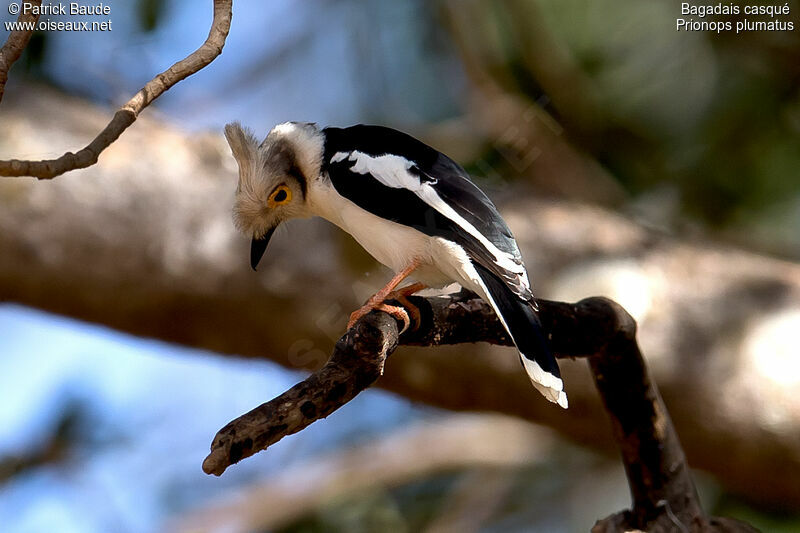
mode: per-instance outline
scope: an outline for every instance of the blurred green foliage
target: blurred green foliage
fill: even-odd
[[[800,531],[800,519],[797,514],[775,513],[769,514],[761,510],[756,509],[735,497],[728,494],[722,494],[719,500],[708,512],[717,516],[734,516],[738,519],[746,522],[766,533],[795,533]]]
[[[47,47],[48,43],[48,35],[46,32],[36,31],[31,35],[31,38],[23,54],[22,59],[23,64],[27,72],[38,72],[42,65]]]
[[[138,0],[136,6],[136,11],[139,24],[142,30],[146,32],[150,32],[155,30],[163,19],[165,11],[169,3],[162,0]]]
[[[459,479],[459,473],[450,472],[419,479],[397,487],[375,489],[364,493],[352,494],[345,498],[330,501],[327,505],[283,528],[277,529],[278,533],[312,533],[333,532],[342,533],[373,532],[402,532],[423,531],[435,519],[445,503],[449,492],[453,490]]]
[[[481,66],[503,89],[537,103],[546,94],[548,111],[565,126],[568,138],[603,164],[633,196],[666,186],[677,190],[682,213],[713,228],[754,230],[757,225],[773,225],[774,234],[789,238],[795,249],[778,251],[800,256],[800,32],[717,33],[676,31],[676,19],[681,17],[679,3],[633,0],[514,0],[458,3],[457,9],[471,11],[470,21],[479,25],[470,32],[471,46],[480,50]],[[800,29],[798,1],[791,1],[791,18]],[[785,224],[796,224],[793,237],[782,231]]]

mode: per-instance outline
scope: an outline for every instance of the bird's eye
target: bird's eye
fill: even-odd
[[[269,207],[273,207],[281,205],[288,203],[291,199],[292,193],[288,186],[284,185],[280,185],[271,193],[269,197],[268,202]]]

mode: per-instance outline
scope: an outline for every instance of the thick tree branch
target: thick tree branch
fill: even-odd
[[[604,308],[595,318],[603,321],[613,334],[608,342],[588,359],[596,385],[610,418],[616,442],[620,449],[633,502],[632,509],[621,512],[599,521],[592,529],[593,533],[639,530],[655,533],[679,531],[690,532],[754,532],[753,528],[736,520],[706,516],[701,506],[688,464],[671,419],[655,384],[650,378],[636,338],[637,323],[624,309],[613,301],[604,300]]]
[[[4,94],[5,85],[8,79],[8,72],[12,66],[20,57],[22,53],[27,46],[33,33],[33,29],[38,21],[39,17],[38,8],[33,14],[30,9],[29,11],[22,10],[17,19],[18,28],[11,32],[8,38],[0,50],[0,100],[1,102]],[[41,0],[32,0],[26,3],[37,8],[41,5]],[[32,29],[18,29],[26,26]]]
[[[384,362],[397,346],[398,330],[395,320],[387,314],[373,312],[363,318],[339,340],[329,361],[321,368],[280,396],[239,417],[219,431],[212,445],[212,452],[203,463],[205,473],[221,475],[227,467],[268,447],[288,435],[298,432],[317,420],[326,417],[371,385],[383,372]]]
[[[35,161],[14,159],[0,161],[0,176],[16,177],[21,176],[31,176],[41,179],[50,179],[72,170],[88,167],[96,163],[101,153],[116,140],[137,118],[139,113],[163,93],[177,83],[205,67],[221,54],[230,28],[232,13],[232,0],[214,0],[214,13],[211,29],[205,42],[194,52],[165,71],[157,75],[117,111],[110,122],[89,145],[76,153],[68,152],[56,159]]]
[[[212,445],[212,452],[203,463],[204,472],[220,475],[230,465],[258,452],[330,414],[375,382],[382,374],[385,361],[399,344],[429,346],[485,341],[494,344],[511,345],[509,338],[489,306],[469,292],[462,292],[452,298],[411,298],[421,311],[420,327],[398,339],[398,328],[395,320],[385,313],[372,313],[360,321],[338,341],[329,361],[305,380],[273,400],[260,406],[230,423],[219,431]],[[570,304],[540,300],[541,316],[545,328],[550,334],[552,347],[558,357],[585,357],[600,353],[614,340],[620,327],[617,316],[609,314],[616,304],[604,298],[591,298],[575,304]]]
[[[612,421],[615,438],[621,450],[633,501],[632,510],[619,513],[598,522],[593,530],[598,533],[636,529],[651,531],[754,531],[749,526],[730,520],[708,518],[703,511],[679,440],[657,388],[650,379],[636,339],[636,322],[620,305],[606,298],[592,297],[573,304],[540,300],[541,319],[557,357],[588,357],[598,390]],[[449,298],[413,298],[421,310],[420,324],[416,330],[399,338],[396,320],[384,313],[373,312],[363,318],[339,340],[329,361],[319,370],[285,393],[227,424],[216,436],[202,467],[206,473],[220,475],[231,465],[326,417],[372,384],[382,375],[385,361],[399,344],[427,346],[483,341],[505,345],[511,344],[508,337],[488,305],[466,291]]]

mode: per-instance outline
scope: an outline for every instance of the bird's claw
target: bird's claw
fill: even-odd
[[[369,302],[361,308],[351,313],[347,327],[348,330],[352,328],[358,320],[370,312],[374,310],[382,311],[403,322],[404,325],[399,334],[401,334],[408,330],[412,322],[408,312],[402,307],[388,304],[384,302],[375,303]]]
[[[400,332],[401,335],[413,325],[413,330],[419,328],[421,316],[418,308],[409,301],[408,297],[413,294],[425,288],[424,284],[418,282],[390,292],[381,291],[368,300],[366,304],[359,309],[353,312],[350,316],[347,329],[351,329],[358,320],[373,310],[380,310],[389,314],[398,320],[402,320],[404,324],[403,328]],[[400,303],[402,307],[386,303],[387,300],[395,300]]]

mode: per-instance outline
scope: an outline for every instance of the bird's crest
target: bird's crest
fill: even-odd
[[[239,176],[233,213],[234,224],[240,231],[259,237],[268,229],[267,223],[269,210],[264,199],[268,193],[266,189],[267,183],[260,178],[258,169],[263,168],[262,160],[262,152],[259,148],[259,143],[251,130],[242,127],[240,123],[235,122],[225,125],[225,136],[239,167]]]
[[[255,136],[251,130],[243,128],[239,122],[234,122],[226,125],[224,130],[226,139],[239,166],[240,170],[240,174],[245,171],[249,174],[252,170],[252,165],[258,150],[258,142]]]

